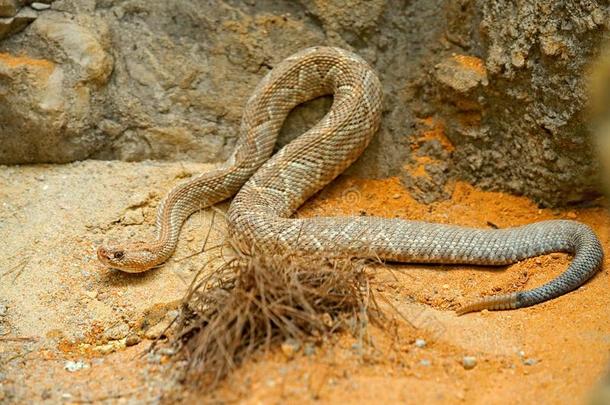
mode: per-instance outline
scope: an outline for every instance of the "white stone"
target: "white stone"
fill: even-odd
[[[35,10],[40,11],[49,9],[51,6],[52,5],[48,4],[37,2],[36,2],[29,4],[31,5],[29,6]]]
[[[77,361],[71,361],[71,360],[65,362],[64,367],[67,371],[71,372],[80,371],[78,370],[89,368],[89,365],[81,360]]]

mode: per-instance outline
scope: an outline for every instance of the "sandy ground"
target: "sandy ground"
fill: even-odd
[[[46,402],[51,403],[161,403],[169,390],[175,389],[167,356],[146,354],[149,344],[175,314],[175,307],[204,258],[200,255],[187,257],[199,251],[212,218],[210,210],[194,215],[185,226],[177,253],[167,265],[143,275],[129,275],[103,268],[95,259],[95,249],[101,242],[127,238],[146,239],[153,230],[155,207],[164,191],[179,179],[210,167],[198,164],[97,162],[91,161],[58,166],[0,167],[0,403]],[[513,311],[480,313],[457,317],[453,311],[463,303],[481,296],[532,288],[558,275],[570,261],[566,254],[552,254],[505,267],[391,265],[392,271],[378,269],[379,289],[403,316],[383,327],[370,327],[367,345],[347,334],[337,335],[316,349],[289,359],[278,349],[249,361],[215,391],[202,394],[184,391],[183,400],[240,401],[245,403],[328,402],[475,403],[583,403],[597,380],[603,375],[610,351],[608,265],[589,283],[572,293],[535,307]],[[599,204],[575,210],[542,210],[526,198],[478,190],[458,182],[451,201],[421,206],[409,196],[397,179],[365,180],[342,177],[305,205],[297,215],[384,215],[482,227],[516,225],[552,218],[578,219],[594,227],[608,252],[610,217]],[[221,220],[215,220],[212,241],[222,236]],[[474,357],[477,364],[471,370],[463,366],[464,355]]]

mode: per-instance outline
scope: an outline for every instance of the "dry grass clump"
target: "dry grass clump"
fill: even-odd
[[[340,330],[350,330],[355,333],[362,333],[368,322],[380,320],[382,315],[370,287],[370,277],[365,271],[366,263],[361,260],[339,259],[331,260],[288,253],[280,254],[265,254],[254,249],[237,248],[237,244],[232,243],[235,256],[228,260],[210,274],[194,281],[184,301],[182,314],[179,320],[175,342],[187,364],[186,376],[188,380],[208,387],[216,384],[232,370],[250,356],[290,339],[301,341],[320,341],[330,333]]]

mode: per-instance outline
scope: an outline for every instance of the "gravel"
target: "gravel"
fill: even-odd
[[[141,338],[136,334],[132,334],[128,336],[127,337],[125,343],[126,346],[132,346],[136,345],[141,342]]]
[[[73,361],[69,360],[71,361],[66,361],[64,365],[64,369],[70,372],[75,372],[84,369],[89,368],[88,364],[80,360],[77,361]]]
[[[125,322],[121,322],[106,329],[104,333],[104,337],[109,340],[118,340],[124,338],[129,334],[130,330],[129,326]]]
[[[462,364],[464,368],[464,369],[468,370],[472,369],[476,366],[477,362],[477,361],[476,357],[472,356],[464,356],[462,360]]]
[[[292,359],[296,354],[299,350],[301,346],[300,342],[294,339],[286,339],[281,345],[281,349],[284,354],[288,359]]]

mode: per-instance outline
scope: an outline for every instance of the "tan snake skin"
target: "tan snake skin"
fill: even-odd
[[[290,217],[302,203],[344,171],[363,151],[379,127],[381,117],[382,89],[376,74],[368,64],[355,54],[338,48],[316,47],[304,50],[284,60],[263,79],[247,102],[236,147],[230,159],[220,168],[200,175],[174,188],[161,204],[157,221],[158,239],[149,243],[142,242],[98,249],[98,259],[108,266],[129,272],[143,272],[166,261],[174,251],[183,222],[195,211],[236,195],[228,212],[229,228],[232,236],[254,242],[264,252],[275,252],[289,249],[302,253],[328,256],[375,257],[390,261],[429,263],[460,263],[484,265],[502,265],[554,251],[574,253],[574,259],[566,271],[551,282],[529,291],[485,298],[461,309],[460,313],[486,309],[510,309],[528,306],[551,299],[579,287],[600,269],[603,258],[601,244],[592,230],[582,223],[561,220],[541,222],[514,228],[487,230],[406,220],[369,217],[325,217],[298,219]],[[312,128],[271,157],[277,136],[287,115],[296,105],[326,94],[334,95],[333,105],[327,115]]]

